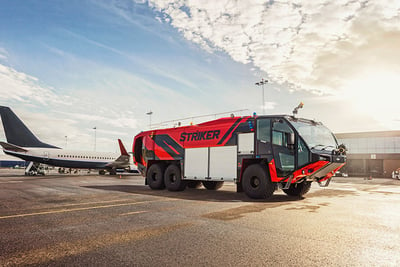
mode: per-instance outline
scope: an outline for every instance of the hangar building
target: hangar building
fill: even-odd
[[[345,144],[348,150],[347,154],[348,160],[343,172],[347,172],[349,176],[384,177],[391,177],[393,171],[400,167],[400,131],[381,131],[377,132],[340,133],[335,134],[339,143]]]

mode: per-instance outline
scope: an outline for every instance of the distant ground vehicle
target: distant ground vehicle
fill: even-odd
[[[346,173],[341,171],[337,171],[334,176],[337,177],[348,177],[348,174]]]
[[[399,179],[400,181],[400,168],[396,169],[396,170],[392,172],[392,178],[395,179]]]
[[[187,187],[199,187],[202,183],[205,188],[212,190],[219,189],[226,180],[236,183],[238,192],[244,191],[250,198],[267,198],[271,196],[278,186],[282,186],[284,193],[293,196],[302,196],[309,191],[312,181],[316,181],[323,186],[327,186],[331,178],[346,162],[345,150],[344,146],[338,146],[336,138],[325,126],[318,122],[285,115],[277,116],[255,116],[223,118],[195,125],[164,129],[145,131],[135,136],[133,146],[134,161],[142,175],[146,177],[146,183],[153,189],[161,189],[166,188],[171,191],[181,191]]]

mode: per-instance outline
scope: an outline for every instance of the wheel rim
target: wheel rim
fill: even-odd
[[[175,174],[171,174],[170,176],[169,174],[169,180],[171,183],[175,183],[177,179]]]
[[[153,182],[157,180],[156,179],[157,173],[153,173],[151,176],[151,179]]]
[[[259,177],[255,176],[254,176],[250,178],[250,184],[252,188],[258,188],[260,184],[260,180]]]

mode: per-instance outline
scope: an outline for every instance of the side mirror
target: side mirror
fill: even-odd
[[[293,133],[287,133],[287,138],[288,136],[287,140],[287,144],[290,146],[294,146],[295,144],[295,134]]]

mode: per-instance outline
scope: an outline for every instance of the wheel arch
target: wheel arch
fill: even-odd
[[[243,159],[242,161],[242,165],[239,178],[239,183],[241,183],[243,178],[243,175],[245,171],[250,165],[257,164],[265,165],[265,168],[268,174],[270,175],[268,165],[268,160],[265,158],[249,158],[247,159]]]
[[[149,160],[147,164],[146,169],[144,175],[146,178],[148,170],[151,166],[155,164],[159,164],[165,169],[171,164],[176,164],[181,170],[182,172],[181,161],[179,160]]]

